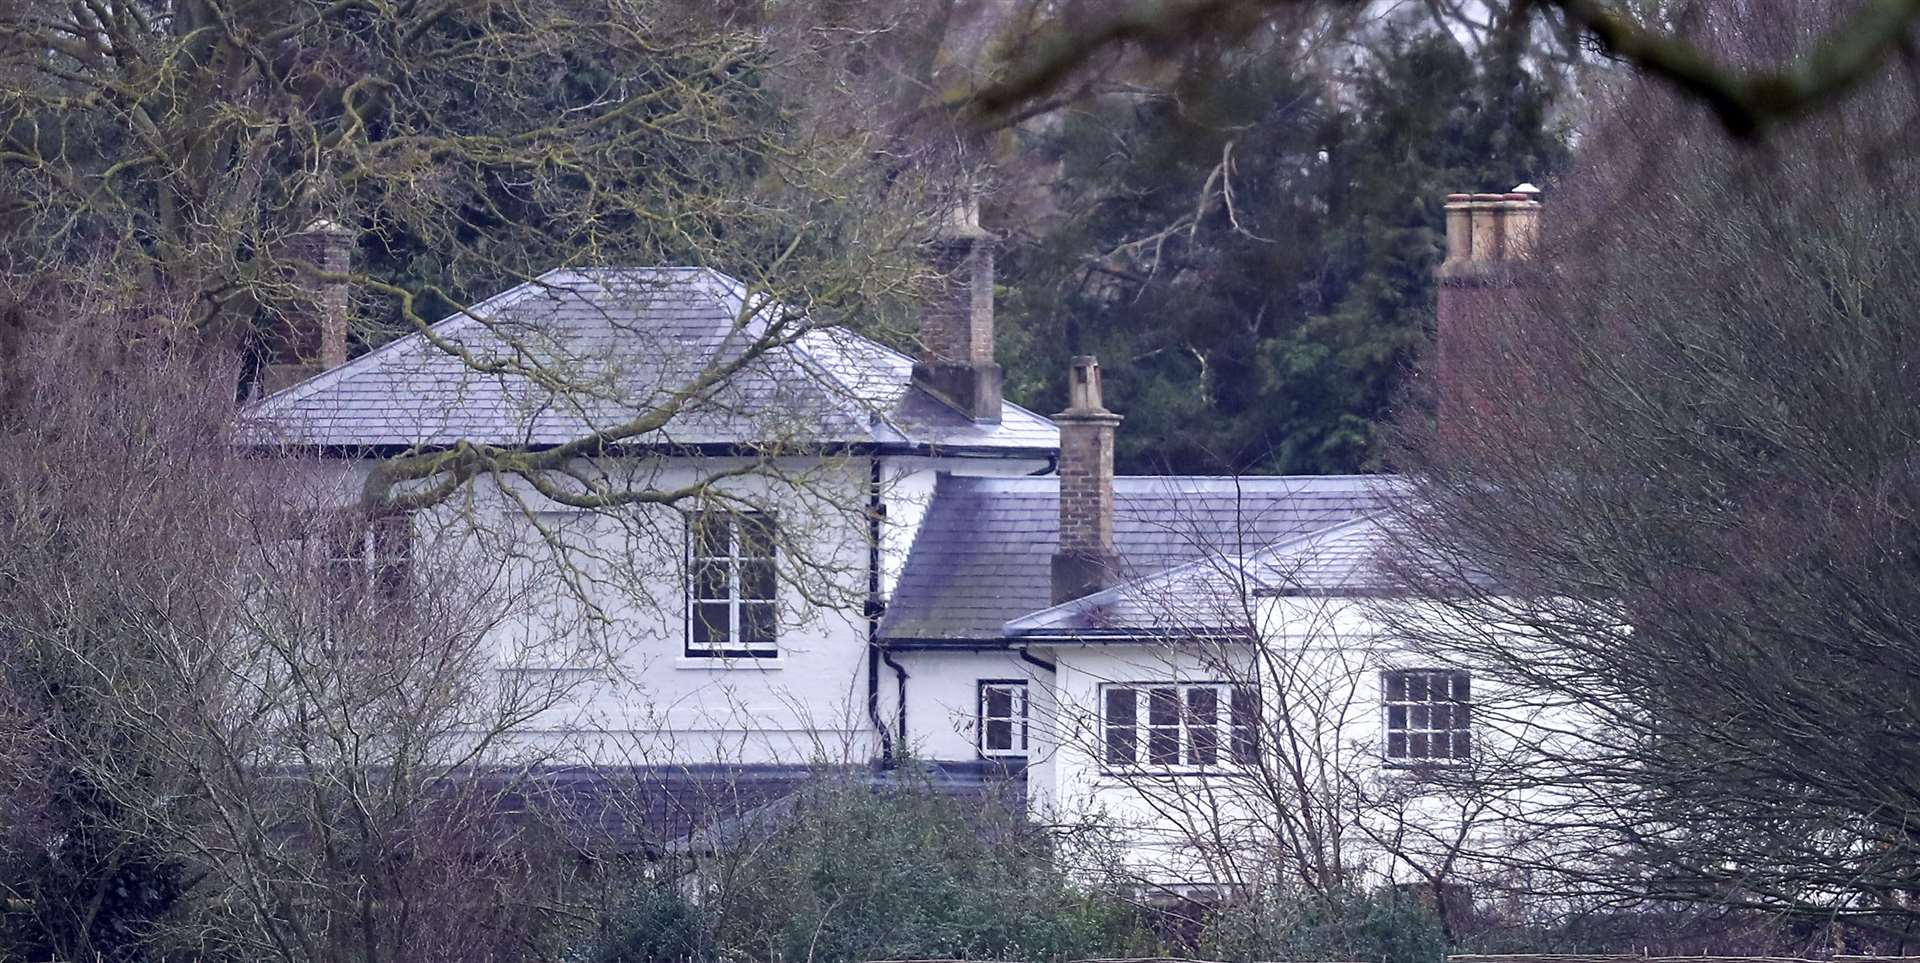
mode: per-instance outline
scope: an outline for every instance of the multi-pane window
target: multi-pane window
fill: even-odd
[[[1023,757],[1028,754],[1029,734],[1028,685],[1023,681],[984,681],[979,682],[979,752],[984,757]]]
[[[1181,684],[1109,684],[1102,687],[1102,759],[1109,769],[1156,769],[1174,771],[1204,771],[1257,763],[1260,750],[1260,706],[1257,691],[1252,687],[1218,683]]]
[[[409,513],[394,513],[369,520],[359,514],[343,514],[329,520],[324,536],[323,582],[328,600],[339,613],[367,599],[395,602],[403,598],[411,587],[413,558],[412,517]]]
[[[1382,674],[1386,717],[1386,756],[1389,762],[1432,764],[1467,762],[1472,756],[1471,712],[1471,682],[1468,672],[1453,670],[1423,669],[1386,671]]]
[[[710,511],[690,513],[688,627],[686,654],[691,657],[740,657],[769,658],[777,655],[777,576],[775,566],[775,524],[772,516],[764,513]]]

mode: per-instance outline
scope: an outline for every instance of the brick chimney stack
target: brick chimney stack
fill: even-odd
[[[1114,546],[1114,431],[1123,418],[1103,406],[1099,364],[1094,356],[1076,356],[1072,361],[1069,385],[1069,408],[1053,417],[1060,429],[1059,490],[1059,534],[1057,550],[1052,559],[1052,602],[1057,604],[1086,596],[1112,584],[1119,565]]]
[[[921,314],[921,350],[912,371],[913,382],[976,422],[999,423],[1002,411],[1002,370],[994,359],[994,236],[979,226],[977,198],[970,196],[949,215],[930,244],[930,260],[941,279],[936,292]]]
[[[1441,412],[1464,405],[1471,407],[1480,393],[1475,387],[1487,358],[1492,356],[1492,345],[1475,344],[1489,335],[1488,327],[1498,291],[1514,285],[1512,267],[1531,258],[1537,239],[1542,208],[1537,187],[1524,183],[1508,193],[1450,194],[1446,202],[1446,257],[1436,270],[1438,285],[1436,300],[1437,382]]]
[[[316,274],[344,274],[350,270],[354,232],[332,221],[320,218],[286,239],[284,248],[290,282],[300,288],[299,294],[281,307],[279,322],[266,338],[267,364],[261,380],[262,393],[271,393],[347,362],[350,286],[346,281],[323,279]],[[314,274],[303,269],[300,265],[311,265]]]

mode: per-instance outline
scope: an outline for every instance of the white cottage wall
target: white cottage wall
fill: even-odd
[[[868,710],[868,624],[864,611],[871,558],[866,508],[873,493],[871,457],[780,459],[773,470],[717,481],[714,488],[776,515],[783,534],[800,554],[783,551],[779,653],[775,658],[719,658],[688,655],[685,601],[685,513],[691,503],[600,511],[578,509],[547,501],[523,484],[472,486],[458,497],[416,517],[417,564],[464,564],[493,581],[486,591],[508,601],[515,613],[494,632],[503,686],[556,693],[547,707],[515,731],[516,754],[545,753],[551,761],[594,764],[857,763],[878,758],[883,747]],[[976,759],[973,727],[977,679],[1025,677],[1026,666],[1005,652],[933,660],[909,670],[909,754],[928,759]],[[881,459],[880,585],[889,593],[926,512],[939,473],[1019,475],[1047,467],[1044,459],[896,457]],[[664,459],[629,464],[622,469],[665,491],[741,465],[738,459]],[[350,505],[373,462],[319,464],[326,500]],[[900,690],[891,667],[882,667],[880,713],[890,730],[896,723]]]
[[[1029,696],[1029,759],[1039,753],[1044,744],[1040,737],[1047,724],[1037,697],[1052,689],[1052,674],[1019,658],[1017,653],[1003,649],[980,651],[913,651],[896,654],[895,659],[908,673],[907,734],[909,755],[920,760],[971,761],[986,758],[979,749],[979,692],[982,682],[1025,682]]]
[[[1474,674],[1474,760],[1466,769],[1407,766],[1386,760],[1382,672],[1398,669],[1463,668],[1396,645],[1368,602],[1349,599],[1283,597],[1262,599],[1263,642],[1258,646],[1203,643],[1058,645],[1047,654],[1059,667],[1052,696],[1057,700],[1047,764],[1029,770],[1029,803],[1042,818],[1063,824],[1083,821],[1108,827],[1114,852],[1095,854],[1144,880],[1167,885],[1245,882],[1250,869],[1272,870],[1255,855],[1266,850],[1269,860],[1288,860],[1279,836],[1281,808],[1320,810],[1322,842],[1337,842],[1342,867],[1373,883],[1422,880],[1414,865],[1432,869],[1454,852],[1464,853],[1453,870],[1471,875],[1474,852],[1500,845],[1506,817],[1541,800],[1494,792],[1470,778],[1475,768],[1522,764],[1524,739],[1572,720],[1569,710],[1536,705],[1482,675]],[[1229,769],[1205,774],[1155,774],[1143,769],[1116,770],[1101,760],[1102,684],[1240,682],[1257,679],[1262,696],[1268,768],[1277,766],[1276,741],[1288,760],[1283,774],[1248,778]],[[1298,812],[1283,821],[1298,828]]]

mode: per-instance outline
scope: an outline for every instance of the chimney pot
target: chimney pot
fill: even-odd
[[[978,195],[969,193],[950,210],[936,232],[936,240],[949,242],[994,240],[994,235],[984,229],[979,222]]]
[[[1470,283],[1486,274],[1496,262],[1522,261],[1529,257],[1537,232],[1540,189],[1529,183],[1523,183],[1507,193],[1448,194],[1446,199],[1445,258],[1436,273],[1442,283]]]
[[[1069,385],[1069,400],[1068,411],[1104,411],[1099,364],[1096,357],[1088,355],[1074,356],[1071,362]]]

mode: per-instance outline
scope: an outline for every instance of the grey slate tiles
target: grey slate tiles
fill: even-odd
[[[943,476],[891,599],[881,632],[891,641],[963,644],[1002,639],[1004,623],[1050,607],[1051,558],[1058,540],[1057,477],[989,478]],[[1123,562],[1122,579],[1139,579],[1203,557],[1245,557],[1296,538],[1342,525],[1385,508],[1399,484],[1388,477],[1364,476],[1210,478],[1173,476],[1122,477],[1115,479],[1115,547]]]
[[[813,329],[693,393],[687,388],[741,357],[743,346],[767,329],[769,311],[747,312],[740,282],[704,268],[638,268],[550,272],[434,325],[430,335],[412,334],[260,401],[247,412],[250,441],[301,446],[446,446],[462,440],[509,446],[551,446],[593,433],[618,430],[665,405],[678,409],[665,424],[625,441],[682,445],[749,444],[763,446],[872,443],[1045,451],[1057,447],[1057,432],[1047,420],[1010,404],[1000,425],[979,425],[911,385],[911,358],[850,332],[834,328]]]

